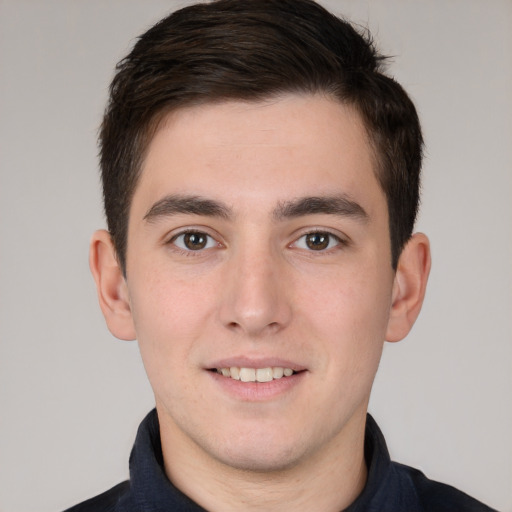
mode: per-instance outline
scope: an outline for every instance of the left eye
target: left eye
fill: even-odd
[[[209,235],[203,232],[195,231],[187,232],[174,236],[171,242],[179,248],[188,251],[198,251],[214,247],[217,245],[215,240]]]
[[[322,251],[333,248],[341,243],[340,239],[334,235],[330,233],[326,232],[313,232],[304,235],[297,240],[294,244],[297,248],[316,251]]]

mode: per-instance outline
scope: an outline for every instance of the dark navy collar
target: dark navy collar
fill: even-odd
[[[204,512],[203,508],[198,505],[176,488],[167,478],[164,468],[158,418],[155,408],[146,417],[139,427],[135,443],[130,456],[130,480],[131,488],[129,494],[119,502],[119,507],[115,510],[124,511],[138,510],[156,512]]]
[[[130,457],[130,493],[120,503],[118,510],[139,510],[187,512],[200,512],[204,510],[173,486],[166,476],[164,469],[157,412],[153,410],[146,417],[139,428],[135,444]],[[401,489],[399,493],[400,480],[395,473],[383,435],[373,418],[368,413],[365,438],[365,457],[368,468],[368,480],[362,493],[345,512],[369,512],[375,510],[381,512],[411,511],[416,509],[412,505],[418,501],[414,489]]]
[[[490,508],[452,487],[430,480],[421,471],[391,461],[384,438],[378,426],[371,416],[367,415],[365,438],[365,458],[368,469],[368,476],[366,484],[360,496],[343,512],[494,512]],[[71,508],[67,512],[203,512],[206,511],[181,492],[167,479],[164,469],[157,412],[153,410],[146,417],[140,426],[130,458],[130,480],[122,483],[104,493]]]

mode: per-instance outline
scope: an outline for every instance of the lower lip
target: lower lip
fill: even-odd
[[[305,378],[306,372],[304,371],[294,374],[288,377],[284,377],[267,382],[244,382],[220,375],[216,372],[208,372],[217,384],[222,387],[224,392],[240,400],[254,402],[258,402],[270,400],[281,396],[289,392],[294,388]]]

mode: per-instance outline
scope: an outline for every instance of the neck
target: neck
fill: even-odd
[[[270,512],[286,510],[294,510],[302,512],[338,512],[349,506],[363,490],[368,475],[364,455],[364,437],[365,415],[352,419],[340,434],[319,451],[304,458],[289,468],[270,472],[239,470],[208,456],[199,446],[189,439],[184,439],[181,431],[177,431],[176,426],[161,418],[160,427],[165,470],[168,477],[176,487],[202,507],[213,512],[256,511],[264,510]]]

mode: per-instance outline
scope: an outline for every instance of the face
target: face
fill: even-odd
[[[257,103],[231,102],[189,108],[173,113],[152,139],[132,204],[129,221],[126,284],[130,312],[144,363],[155,395],[163,435],[201,453],[205,457],[236,468],[262,470],[285,469],[340,445],[354,423],[361,427],[387,330],[394,291],[386,200],[374,174],[373,156],[360,117],[349,107],[322,96],[287,95],[272,101]]]

